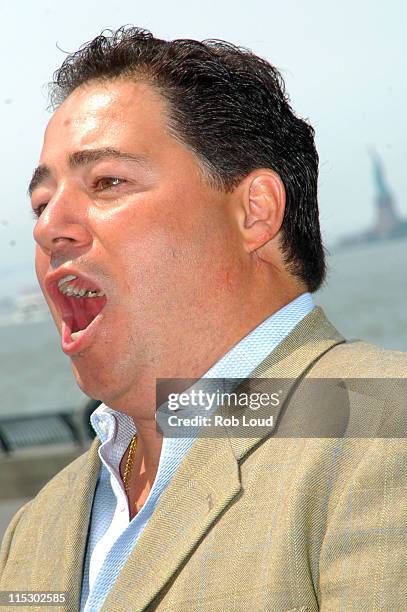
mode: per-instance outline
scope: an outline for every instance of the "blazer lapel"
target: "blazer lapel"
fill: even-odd
[[[198,438],[185,458],[169,486],[166,490],[106,600],[102,609],[106,612],[117,612],[121,610],[143,610],[153,599],[183,564],[213,523],[227,508],[240,492],[241,487],[238,464],[231,450],[228,440],[224,438]]]
[[[117,612],[121,610],[144,610],[177,573],[214,523],[228,508],[242,491],[239,473],[239,461],[270,432],[264,429],[259,437],[237,437],[233,430],[225,431],[225,436],[216,438],[200,437],[195,441],[162,497],[140,538],[107,598],[103,607],[104,612]],[[272,377],[289,379],[285,393],[287,398],[296,378],[304,374],[320,356],[337,344],[344,342],[343,338],[327,320],[320,308],[316,308],[302,320],[282,343],[256,368],[250,378]]]
[[[284,409],[290,401],[293,392],[300,379],[305,376],[315,363],[327,352],[337,345],[344,343],[345,339],[327,319],[322,309],[317,306],[303,319],[285,339],[259,365],[242,385],[242,389],[249,393],[262,392],[264,379],[275,379],[278,383],[278,391],[282,391],[280,395],[281,401],[273,412],[273,424],[271,428],[263,427],[260,435],[252,437],[247,436],[247,430],[231,427],[227,429],[233,451],[238,460],[242,459],[258,442],[273,434]],[[220,411],[229,416],[231,410],[223,406]],[[249,408],[244,413],[249,417],[254,415]],[[270,413],[270,409],[266,408],[263,415],[267,417]],[[263,411],[259,410],[256,416],[260,417]],[[270,392],[270,386],[266,385],[266,389]]]

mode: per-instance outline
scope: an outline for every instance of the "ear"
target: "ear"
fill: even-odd
[[[254,252],[271,240],[278,234],[283,222],[285,207],[285,189],[281,179],[274,171],[267,169],[262,169],[250,174],[244,179],[241,192],[243,213],[241,217],[240,230],[244,241],[244,245],[247,252]]]

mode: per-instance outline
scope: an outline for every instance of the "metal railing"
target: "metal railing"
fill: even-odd
[[[0,416],[0,520],[5,505],[9,504],[13,500],[31,498],[58,472],[77,457],[88,449],[94,434],[89,421],[91,412],[100,404],[96,400],[90,400],[83,406],[79,408],[62,409],[53,413],[40,413],[24,416]]]
[[[89,423],[90,414],[100,403],[95,400],[90,400],[82,409],[65,409],[59,410],[54,413],[38,413],[30,415],[6,416],[0,418],[0,455],[14,453],[19,450],[42,446],[59,445],[87,446],[94,435]]]

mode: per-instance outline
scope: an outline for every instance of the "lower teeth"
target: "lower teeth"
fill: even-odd
[[[72,332],[71,334],[71,338],[72,340],[76,340],[79,336],[83,330],[80,330],[76,332]]]

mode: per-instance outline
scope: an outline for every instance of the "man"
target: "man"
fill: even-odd
[[[56,74],[51,95],[56,110],[46,130],[40,161],[29,186],[37,222],[35,228],[37,274],[77,380],[84,392],[105,402],[91,418],[98,437],[89,451],[55,477],[13,520],[4,539],[0,566],[2,590],[68,592],[68,610],[327,610],[401,610],[405,604],[403,474],[407,452],[401,437],[404,405],[400,394],[407,372],[407,357],[401,353],[386,352],[361,342],[347,343],[309,296],[323,283],[325,268],[317,208],[317,159],[312,128],[291,111],[278,70],[250,53],[223,42],[163,41],[133,27],[98,37],[67,58]],[[284,394],[273,424],[252,435],[225,426],[223,436],[164,437],[156,424],[156,379],[246,379],[255,389],[260,379],[285,381]],[[339,401],[332,413],[321,412],[335,400],[322,404],[319,393],[307,397],[306,380],[341,378]],[[317,420],[317,432],[308,426]]]

